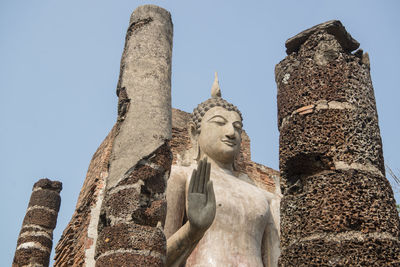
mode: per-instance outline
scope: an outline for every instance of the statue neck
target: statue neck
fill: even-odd
[[[200,159],[206,156],[207,156],[208,162],[211,163],[211,169],[215,169],[219,170],[228,171],[232,173],[233,173],[233,162],[226,163],[215,160],[214,159],[210,157],[205,154],[201,153]]]

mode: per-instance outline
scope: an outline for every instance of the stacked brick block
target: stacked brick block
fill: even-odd
[[[99,224],[99,233],[96,250],[96,266],[163,266],[165,262],[166,242],[162,229],[162,225],[165,221],[166,209],[165,191],[166,187],[166,181],[169,174],[172,158],[168,145],[167,144],[161,147],[147,158],[140,161],[131,171],[126,174],[126,178],[115,187],[108,191],[104,200],[102,212]]]
[[[281,238],[282,252],[279,266],[400,266],[400,244],[399,237],[400,225],[392,190],[385,176],[382,148],[373,88],[370,76],[368,55],[359,50],[351,54],[359,45],[347,32],[339,21],[330,21],[311,28],[288,40],[286,44],[288,56],[276,66],[276,80],[278,87],[278,121],[280,133],[280,169],[283,182],[282,188],[284,196],[281,203]]]
[[[28,207],[17,242],[17,247],[12,265],[13,267],[30,266],[48,266],[52,247],[53,231],[56,226],[58,214],[61,202],[60,193],[62,189],[62,184],[57,181],[52,181],[48,179],[42,179],[34,184]]]

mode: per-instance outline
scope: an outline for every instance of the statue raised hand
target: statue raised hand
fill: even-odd
[[[188,200],[187,214],[190,225],[192,227],[196,230],[196,229],[201,233],[208,229],[212,223],[215,217],[216,209],[216,204],[212,181],[210,181],[210,176],[211,164],[207,162],[207,157],[199,162],[197,169],[193,170],[189,186],[188,193]]]

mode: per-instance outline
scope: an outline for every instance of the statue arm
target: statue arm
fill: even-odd
[[[263,263],[265,267],[274,267],[278,266],[278,261],[280,254],[280,239],[278,231],[278,227],[276,225],[271,212],[271,205],[269,205],[267,217],[267,223],[266,227],[264,231],[262,243],[262,255]]]
[[[215,206],[215,199],[212,182],[210,180],[210,165],[206,159],[200,161],[197,170],[193,170],[188,189],[187,198],[187,205],[185,197],[186,185],[186,180],[181,177],[171,177],[167,189],[167,214],[165,232],[167,239],[167,266],[179,266],[184,263],[212,223],[215,216],[216,207]],[[186,205],[188,220],[182,227],[183,214]],[[174,188],[179,190],[174,193]]]
[[[167,262],[166,266],[170,267],[177,267],[181,266],[181,264],[185,263],[187,258],[188,258],[195,247],[200,240],[204,233],[195,232],[192,228],[189,222],[186,222],[182,227],[167,240]]]
[[[187,222],[182,226],[186,202],[185,190],[186,188],[186,179],[185,174],[181,173],[170,174],[172,175],[168,181],[167,192],[167,215],[164,230],[167,240],[167,266],[181,266],[190,255],[192,251],[197,244],[201,237],[196,240],[193,232],[190,228],[189,222]]]
[[[164,229],[164,233],[167,239],[167,240],[176,232],[182,227],[184,215],[186,198],[185,196],[186,180],[186,172],[181,171],[172,171],[167,183],[166,197],[167,201],[167,211]]]

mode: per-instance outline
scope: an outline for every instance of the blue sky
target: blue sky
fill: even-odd
[[[190,112],[199,103],[209,97],[214,71],[218,71],[223,96],[238,106],[244,116],[244,127],[251,139],[253,160],[278,170],[278,137],[276,103],[277,88],[274,79],[274,66],[286,56],[284,44],[287,39],[312,26],[333,19],[339,19],[370,56],[372,81],[374,85],[384,149],[385,162],[399,175],[400,171],[399,154],[399,107],[400,91],[398,87],[400,52],[399,24],[400,1],[345,1],[308,0],[272,1],[109,1],[56,1],[44,0],[40,1],[2,0],[0,4],[0,143],[1,181],[0,194],[2,219],[1,223],[0,266],[10,266],[14,254],[17,238],[34,182],[43,177],[63,181],[62,203],[54,238],[55,244],[72,215],[91,157],[116,120],[117,100],[115,92],[119,71],[119,65],[130,15],[137,6],[149,3],[160,5],[171,12],[174,25],[174,36],[172,82],[172,103],[174,107]]]

